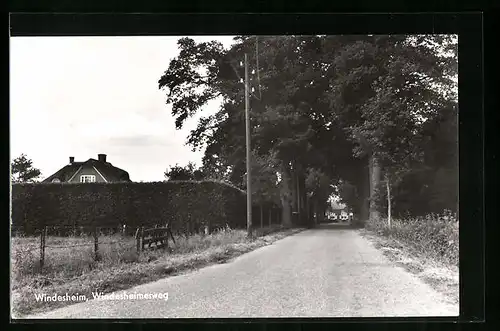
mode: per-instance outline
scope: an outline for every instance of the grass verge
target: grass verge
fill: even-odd
[[[378,222],[369,222],[364,229],[358,229],[359,233],[370,241],[390,260],[414,274],[428,284],[437,291],[445,295],[449,302],[457,305],[459,301],[459,278],[458,255],[458,220],[437,218],[433,216],[424,219],[394,220],[390,229],[385,219]]]
[[[11,245],[12,249],[11,287],[12,317],[21,318],[26,315],[48,311],[73,303],[66,301],[37,301],[34,294],[84,295],[90,299],[92,292],[110,293],[128,288],[217,263],[225,263],[240,255],[272,243],[285,237],[304,230],[299,228],[285,228],[276,226],[271,228],[257,229],[254,239],[248,239],[244,230],[223,229],[207,236],[195,235],[188,238],[176,238],[176,244],[167,252],[163,250],[146,251],[138,255],[133,249],[135,244],[133,240],[119,240],[117,245],[103,250],[101,261],[97,262],[93,261],[91,248],[78,246],[59,249],[46,253],[46,263],[42,273],[39,269],[37,252],[33,248],[38,238],[13,238]],[[64,241],[74,243],[78,238],[52,238],[47,240],[47,244],[58,242],[60,244]],[[106,238],[110,241],[117,238]]]

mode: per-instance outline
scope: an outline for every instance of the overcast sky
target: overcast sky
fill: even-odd
[[[74,156],[76,161],[85,161],[91,158],[97,158],[98,153],[107,154],[108,162],[127,171],[133,181],[149,181],[164,180],[163,174],[166,168],[177,163],[184,166],[189,160],[201,165],[202,152],[191,152],[190,148],[184,145],[188,134],[196,126],[198,117],[189,120],[183,130],[175,130],[174,120],[165,101],[165,95],[158,88],[158,80],[173,58],[178,54],[177,37],[140,36],[136,37],[15,37],[10,39],[10,137],[11,159],[23,153],[33,160],[33,164],[42,171],[42,178],[48,177],[68,163],[70,156]],[[205,36],[192,38],[196,40],[218,40],[229,46],[232,42],[232,36]],[[215,102],[205,109],[209,113],[216,111],[219,105]]]

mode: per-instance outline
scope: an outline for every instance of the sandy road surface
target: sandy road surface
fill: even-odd
[[[168,300],[115,300],[109,301],[91,300],[27,318],[214,318],[243,317],[339,317],[458,316],[458,305],[448,304],[444,297],[417,278],[389,261],[355,230],[337,225],[325,225],[320,228],[305,231],[278,241],[273,244],[243,255],[225,264],[211,266],[187,274],[170,277],[152,283],[141,285],[118,293],[168,293]]]

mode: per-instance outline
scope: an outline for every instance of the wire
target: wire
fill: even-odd
[[[54,246],[46,245],[45,248],[67,248],[76,247],[87,246],[91,246],[95,244],[93,243],[89,243],[87,244],[78,244],[72,245],[58,246]]]
[[[256,36],[256,56],[257,78],[259,93],[259,101],[262,97],[261,93],[260,76],[259,60],[258,43],[258,36]]]
[[[93,243],[89,243],[85,244],[77,244],[73,245],[57,246],[52,246],[48,245],[44,247],[46,248],[68,248],[75,247],[88,246],[92,246],[95,244]],[[112,242],[98,242],[98,245],[113,244],[121,243],[122,244],[127,243],[123,241],[114,241]]]
[[[27,249],[15,249],[14,248],[13,253],[17,252],[21,252],[25,253],[35,251],[40,249],[40,247],[34,247],[36,248],[29,249],[25,250]]]

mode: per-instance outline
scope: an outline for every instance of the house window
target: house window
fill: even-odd
[[[81,175],[80,180],[81,183],[95,182],[96,180],[96,176],[94,175]]]

